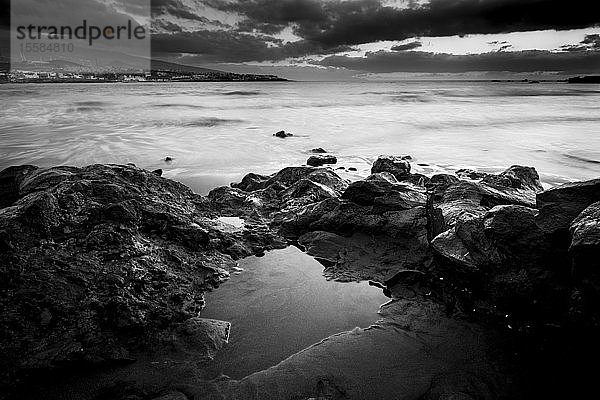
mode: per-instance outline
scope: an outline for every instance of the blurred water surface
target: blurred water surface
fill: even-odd
[[[322,147],[338,156],[340,166],[358,168],[358,174],[366,174],[372,161],[380,154],[409,154],[413,156],[415,170],[426,173],[468,167],[496,171],[514,164],[535,165],[546,185],[600,176],[600,85],[571,85],[564,83],[515,83],[418,81],[402,82],[153,83],[129,84],[54,84],[0,85],[0,168],[20,164],[33,164],[44,167],[59,165],[85,165],[93,163],[133,163],[144,168],[164,168],[165,176],[182,181],[204,194],[211,188],[237,180],[247,172],[271,173],[285,166],[305,163],[310,148]],[[281,129],[294,133],[294,137],[282,140],[271,135]],[[170,165],[163,162],[166,156],[174,158]]]

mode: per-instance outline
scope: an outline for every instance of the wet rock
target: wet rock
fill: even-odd
[[[152,171],[155,175],[160,176],[164,175],[163,174],[163,170],[161,169],[157,169],[153,171]]]
[[[34,166],[27,165],[23,166],[10,167],[0,172],[0,209],[11,205],[20,197],[19,188],[20,184],[27,175],[38,168]]]
[[[215,204],[220,212],[230,213],[235,216],[242,215],[245,213],[249,213],[256,207],[261,207],[262,205],[258,199],[253,202],[252,200],[245,191],[236,188],[226,187],[219,187],[209,192],[208,199],[214,204]]]
[[[481,172],[479,172],[475,170],[471,169],[460,169],[455,172],[455,174],[460,178],[465,179],[476,180],[480,180],[484,178],[488,174]]]
[[[163,395],[159,397],[154,398],[153,400],[188,400],[187,396],[180,392],[170,392],[168,393]]]
[[[187,320],[175,327],[171,334],[161,339],[164,344],[168,344],[170,351],[174,351],[179,354],[185,354],[193,357],[198,361],[202,359],[213,359],[219,350],[228,342],[231,323],[228,322],[195,317]]]
[[[435,177],[428,186],[432,192],[432,199],[434,208],[439,208],[444,216],[444,221],[447,227],[452,227],[459,218],[468,219],[482,217],[488,210],[497,205],[521,205],[526,207],[535,208],[536,188],[536,181],[532,179],[533,174],[537,175],[535,170],[524,167],[517,167],[525,170],[529,173],[521,175],[514,173],[515,167],[511,167],[493,179],[490,174],[483,182],[474,182],[461,180],[457,181],[448,176]],[[504,176],[522,176],[523,180],[518,183],[513,183],[509,186],[503,186],[496,184]],[[435,184],[441,180],[442,184]]]
[[[289,133],[282,130],[283,131],[279,131],[274,134],[273,135],[273,136],[284,139],[290,137],[295,136],[291,133]]]
[[[428,265],[431,256],[427,239],[427,220],[424,206],[391,211],[357,204],[333,198],[306,207],[296,214],[288,217],[279,223],[281,233],[290,237],[299,237],[299,242],[308,248],[308,253],[331,263],[330,272],[334,276],[339,272],[346,275],[350,274],[359,279],[370,279],[383,282],[402,269],[416,269]]]
[[[399,180],[403,180],[410,176],[411,167],[409,162],[410,158],[406,156],[403,157],[382,155],[375,161],[371,169],[371,174],[382,172],[388,172],[395,176]]]
[[[269,224],[274,227],[279,227],[282,221],[294,217],[305,207],[330,199],[337,199],[347,187],[348,183],[328,168],[300,167],[288,167],[269,177],[260,177],[260,183],[249,185],[233,185],[250,189],[258,186],[262,189],[246,192],[239,189],[223,187],[211,191],[208,196],[214,208],[224,215],[241,216],[258,219],[263,224]]]
[[[500,263],[512,265],[533,266],[544,265],[549,271],[554,265],[567,264],[564,252],[553,248],[545,233],[536,223],[536,217],[539,210],[517,205],[495,206],[486,214],[483,221],[484,232],[496,249],[501,258]]]
[[[478,377],[476,371],[470,372],[462,370],[456,370],[445,374],[441,374],[433,378],[430,388],[421,400],[473,400],[477,399],[484,400],[495,400],[500,389],[486,378]]]
[[[459,182],[459,180],[456,176],[447,174],[436,174],[431,177],[425,186],[430,190],[437,189],[445,190],[449,186]]]
[[[245,176],[240,183],[234,183],[230,186],[244,191],[249,192],[257,190],[264,189],[265,183],[269,180],[268,176],[252,173],[250,173]]]
[[[322,154],[329,153],[326,150],[320,147],[319,148],[315,148],[310,151],[311,153],[318,154]]]
[[[218,285],[228,278],[228,270],[236,265],[233,257],[250,255],[255,250],[262,252],[281,245],[274,234],[260,230],[232,232],[216,221],[210,201],[194,193],[183,185],[131,166],[95,165],[83,168],[65,167],[46,169],[28,169],[23,179],[13,179],[20,197],[12,206],[0,210],[0,273],[2,284],[0,295],[0,335],[3,344],[2,371],[2,386],[7,385],[8,370],[11,377],[20,377],[22,371],[72,366],[84,363],[93,364],[131,361],[131,354],[152,350],[164,335],[180,324],[190,324],[204,305],[203,292]],[[234,244],[245,250],[230,253]],[[196,338],[206,326],[199,323]]]
[[[515,189],[524,189],[533,191],[537,193],[543,191],[537,171],[533,168],[524,166],[514,165],[509,168],[498,175],[488,174],[483,178],[483,182],[494,185],[503,186]]]
[[[600,298],[600,202],[596,202],[584,210],[572,223],[570,229],[572,238],[569,251],[573,258],[573,263],[575,278],[583,283],[592,300],[592,304],[598,304],[597,302]]]
[[[307,161],[307,165],[315,167],[319,167],[328,164],[337,164],[337,157],[330,155],[314,155],[316,156],[311,156]]]
[[[349,170],[347,171],[356,172],[357,170],[357,168],[351,167],[347,169]]]
[[[168,156],[163,160],[167,163],[171,163],[174,159],[171,157]]]
[[[375,175],[366,180],[354,182],[348,187],[341,197],[363,206],[374,206],[389,210],[397,210],[408,209],[420,206],[425,206],[427,200],[426,189],[406,183],[391,183],[388,176]]]
[[[600,200],[600,179],[590,180],[590,181],[570,183],[547,190],[537,195],[537,208],[541,211],[536,219],[537,224],[547,233],[553,236],[557,245],[561,246],[568,247],[569,243],[569,238],[568,231],[571,224],[582,211],[592,204]]]
[[[355,280],[369,280],[384,283],[404,268],[417,267],[422,267],[427,260],[426,253],[418,253],[423,247],[412,249],[408,246],[399,246],[394,244],[392,239],[382,234],[371,236],[360,233],[356,233],[348,237],[341,236],[330,232],[316,231],[302,235],[299,239],[299,243],[305,247],[307,254],[313,256],[326,267],[324,274],[329,278],[342,281]]]
[[[497,175],[487,175],[479,182],[461,180],[457,182],[452,178],[445,176],[432,179],[428,209],[431,244],[436,256],[448,263],[449,269],[453,268],[465,276],[476,274],[486,274],[494,268],[504,267],[517,263],[533,265],[546,258],[548,247],[545,242],[546,238],[535,223],[537,211],[533,209],[536,192],[540,188],[537,173],[533,168],[514,166]]]

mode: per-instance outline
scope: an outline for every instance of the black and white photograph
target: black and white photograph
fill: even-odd
[[[600,355],[600,1],[585,0],[0,0],[0,400],[472,400],[595,399]]]

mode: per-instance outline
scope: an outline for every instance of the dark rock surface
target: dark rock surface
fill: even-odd
[[[286,132],[282,130],[283,131],[279,131],[272,135],[278,138],[284,139],[290,137],[294,136],[292,133]]]
[[[22,378],[23,372],[83,365],[113,364],[133,361],[137,352],[154,350],[164,334],[179,324],[190,324],[204,305],[203,292],[218,285],[227,278],[235,259],[283,245],[272,235],[259,235],[245,231],[232,233],[222,229],[208,201],[184,186],[135,167],[96,165],[84,168],[63,167],[47,169],[23,168],[4,171],[3,176],[12,176],[12,204],[0,210],[0,263],[1,287],[0,340],[3,345],[1,365],[3,386]]]
[[[402,180],[409,176],[411,170],[411,166],[409,160],[411,159],[410,156],[401,156],[403,157],[394,156],[382,155],[375,161],[371,169],[372,174],[383,172],[388,172],[395,176],[397,180]]]
[[[0,172],[0,207],[6,207],[11,205],[20,197],[20,190],[19,188],[20,184],[26,175],[38,168],[34,166],[24,165],[26,166],[20,166],[10,167]]]
[[[543,192],[536,170],[518,165],[496,174],[465,170],[429,177],[412,173],[408,157],[382,156],[374,163],[371,176],[349,183],[330,169],[309,166],[289,167],[271,175],[247,174],[240,183],[215,189],[206,197],[197,196],[184,186],[131,166],[101,166],[43,169],[28,166],[11,168],[0,173],[3,206],[0,210],[1,339],[3,344],[2,381],[9,390],[32,370],[48,371],[84,365],[131,365],[115,372],[106,372],[93,383],[105,395],[97,398],[134,399],[222,398],[241,399],[342,398],[352,399],[549,398],[579,394],[596,383],[585,365],[600,356],[597,339],[600,317],[600,180],[569,184]],[[342,281],[371,280],[393,298],[381,310],[382,319],[373,326],[332,336],[269,369],[237,381],[224,377],[208,382],[199,378],[201,367],[228,341],[229,323],[198,318],[204,292],[220,285],[237,259],[290,244],[296,244],[325,265],[325,277]],[[216,219],[223,216],[244,218],[243,229],[225,225]]]
[[[337,157],[330,155],[314,155],[316,156],[311,156],[307,161],[307,165],[315,167],[319,167],[328,164],[337,164]]]
[[[540,211],[536,221],[539,226],[547,233],[555,236],[557,241],[563,246],[568,239],[568,231],[571,224],[576,217],[586,208],[593,203],[600,201],[600,179],[590,181],[570,183],[551,189],[541,193],[537,196],[537,202],[536,206]]]
[[[571,224],[570,231],[572,239],[569,250],[573,259],[573,268],[576,281],[580,283],[586,291],[591,303],[595,303],[600,302],[600,202],[596,202],[585,209]]]

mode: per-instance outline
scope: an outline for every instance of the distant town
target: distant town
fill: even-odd
[[[139,82],[210,82],[233,81],[286,81],[286,79],[273,75],[240,74],[218,71],[194,72],[188,72],[172,70],[158,70],[150,72],[112,72],[106,73],[76,72],[38,71],[15,70],[8,72],[0,72],[0,82],[7,83],[113,83],[120,82],[124,83]]]

